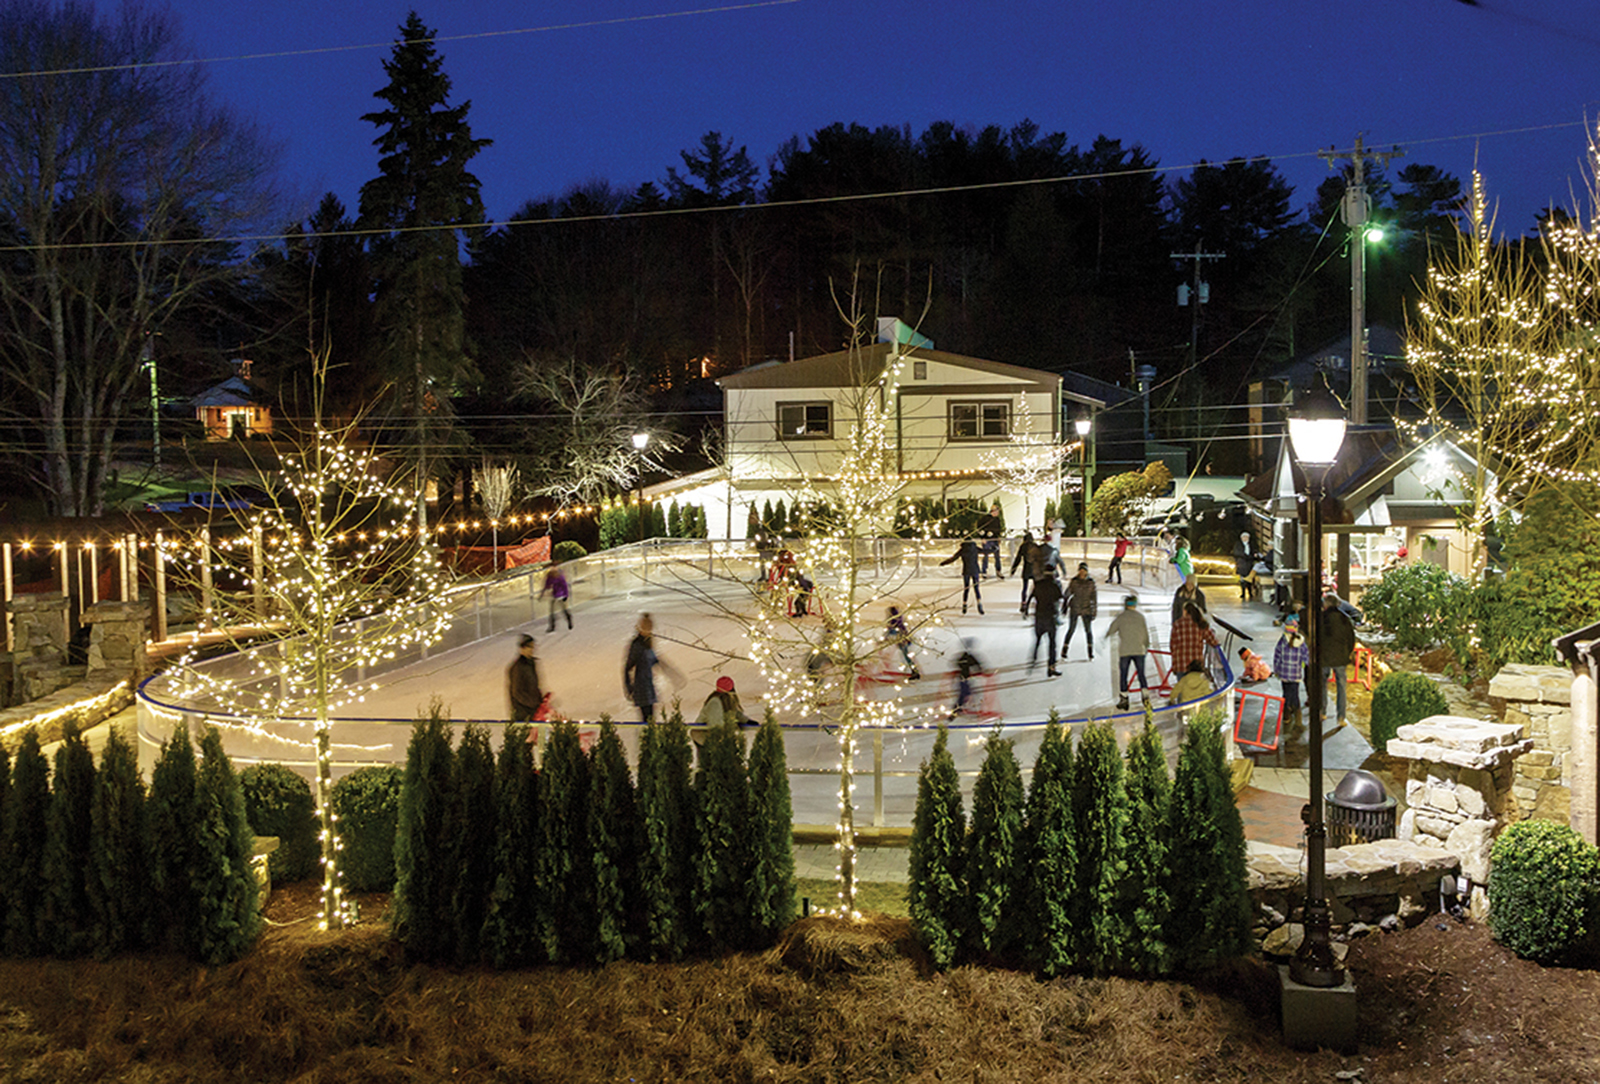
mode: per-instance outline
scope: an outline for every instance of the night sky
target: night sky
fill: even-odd
[[[1086,147],[1099,133],[1142,145],[1164,167],[1180,170],[1200,159],[1269,155],[1296,188],[1296,208],[1304,208],[1327,169],[1317,150],[1349,147],[1359,131],[1373,147],[1404,146],[1408,162],[1433,163],[1466,179],[1476,156],[1500,205],[1500,230],[1521,233],[1551,200],[1570,207],[1572,188],[1581,186],[1586,127],[1600,110],[1600,30],[1593,30],[1594,5],[1573,0],[1255,0],[1184,4],[1134,0],[1069,4],[1056,0],[770,0],[727,9],[676,0],[435,0],[416,9],[437,34],[456,102],[470,98],[472,132],[495,143],[473,162],[491,218],[506,219],[524,202],[600,177],[625,190],[661,176],[706,130],[720,130],[764,166],[783,141],[838,121],[909,127],[916,136],[932,121],[1008,127],[1025,117]],[[217,95],[260,120],[283,148],[284,180],[304,212],[331,189],[354,211],[360,185],[376,173],[375,129],[359,117],[376,107],[382,62],[411,4],[403,0],[180,0],[173,8],[202,58],[316,49],[317,54],[218,60],[208,66]]]

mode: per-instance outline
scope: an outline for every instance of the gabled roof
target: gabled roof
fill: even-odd
[[[1471,461],[1471,456],[1438,433],[1409,448],[1402,448],[1394,428],[1373,426],[1349,431],[1337,460],[1325,479],[1326,494],[1348,509],[1360,505],[1409,467],[1422,454],[1436,444]],[[1248,501],[1264,504],[1276,497],[1280,469],[1261,473],[1252,479],[1238,492]],[[1288,457],[1296,491],[1304,489],[1305,473],[1294,460],[1286,436],[1280,447],[1280,456]]]
[[[252,383],[236,375],[229,378],[197,394],[191,401],[192,405],[198,408],[251,406],[260,404],[264,398],[262,391]]]
[[[818,388],[859,386],[880,377],[895,345],[890,343],[876,343],[857,350],[849,350],[799,359],[785,363],[762,363],[721,378],[718,382],[722,387],[734,389]],[[1062,377],[1049,372],[941,351],[919,348],[903,348],[906,356],[979,371],[1014,381],[1035,384],[1042,392],[1060,387]],[[1072,395],[1073,400],[1104,406],[1103,402],[1088,396]]]

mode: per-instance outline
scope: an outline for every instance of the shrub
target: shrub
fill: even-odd
[[[269,856],[269,871],[273,881],[294,882],[312,876],[317,870],[320,858],[319,828],[310,786],[299,774],[280,764],[253,765],[240,773],[240,785],[244,794],[246,815],[254,834],[279,838],[279,848]]]
[[[1168,966],[1164,932],[1171,906],[1166,879],[1166,839],[1171,787],[1162,740],[1148,716],[1143,730],[1133,738],[1128,749],[1125,783],[1129,812],[1125,837],[1127,874],[1123,882],[1124,913],[1129,916],[1130,940],[1123,965],[1139,974],[1162,974]]]
[[[575,540],[568,539],[555,543],[552,552],[552,561],[557,564],[582,558],[588,555],[583,545]]]
[[[44,892],[43,863],[47,833],[47,813],[49,805],[49,768],[35,728],[30,727],[24,734],[13,763],[3,859],[0,874],[6,885],[7,911],[4,938],[6,951],[12,955],[31,956],[44,952],[41,925]]]
[[[1072,830],[1071,795],[1073,756],[1071,731],[1062,728],[1053,709],[1037,756],[1026,806],[1027,868],[1030,874],[1025,891],[1028,936],[1035,965],[1049,978],[1066,972],[1073,965],[1071,925],[1072,899],[1076,881],[1076,855]]]
[[[1371,705],[1371,739],[1375,749],[1384,750],[1400,726],[1413,724],[1429,716],[1448,713],[1450,706],[1436,683],[1424,674],[1408,672],[1394,672],[1383,678],[1374,688]]]
[[[1567,959],[1593,947],[1596,903],[1600,896],[1600,854],[1568,826],[1546,821],[1528,820],[1511,824],[1501,834],[1492,849],[1489,885],[1491,930],[1495,938],[1519,955],[1545,964]]]
[[[1472,605],[1472,587],[1467,581],[1437,565],[1419,560],[1387,570],[1378,583],[1368,588],[1360,599],[1365,618],[1393,636],[1395,646],[1404,649],[1422,648],[1449,642],[1466,624]]]
[[[532,733],[527,723],[513,722],[506,726],[495,774],[497,837],[495,843],[495,876],[483,937],[486,956],[496,968],[518,967],[535,962],[538,886],[534,872],[537,820],[538,776],[534,770],[531,743]]]
[[[751,897],[753,933],[761,943],[769,942],[793,920],[795,905],[794,861],[792,847],[792,802],[782,733],[769,707],[763,723],[753,741],[748,767],[751,795],[752,827]]]
[[[749,833],[750,797],[742,741],[735,727],[711,727],[700,753],[700,765],[695,782],[698,841],[693,863],[694,910],[702,931],[714,947],[744,948],[750,940],[749,871],[750,844]]]
[[[395,935],[410,958],[417,960],[448,958],[454,949],[450,942],[453,881],[448,836],[454,752],[451,746],[448,722],[441,701],[433,700],[427,715],[418,719],[411,734],[401,790],[394,848],[396,881],[391,913]]]
[[[92,911],[88,894],[88,866],[84,859],[90,852],[92,837],[92,811],[95,782],[94,759],[80,731],[70,725],[63,742],[56,752],[52,792],[47,817],[46,841],[42,867],[45,888],[40,932],[49,949],[58,956],[69,957],[84,954],[92,946]]]
[[[455,758],[448,832],[452,855],[452,886],[455,960],[462,965],[475,962],[480,958],[481,939],[494,877],[495,799],[495,764],[486,729],[470,722],[463,730]]]
[[[144,946],[148,937],[150,856],[144,790],[133,745],[114,726],[106,741],[98,773],[92,815],[89,894],[94,916],[94,950],[101,958]]]
[[[1124,842],[1128,812],[1123,775],[1124,764],[1111,723],[1091,723],[1084,732],[1074,760],[1071,799],[1076,860],[1077,885],[1073,895],[1070,926],[1074,932],[1074,954],[1078,964],[1103,975],[1117,966],[1125,954],[1129,916],[1122,912],[1121,885],[1126,869]]]
[[[1253,947],[1244,830],[1231,787],[1231,774],[1225,759],[1220,710],[1210,707],[1197,713],[1187,729],[1174,778],[1168,813],[1167,843],[1168,897],[1173,902],[1166,925],[1166,941],[1174,967],[1198,971],[1247,954]]]
[[[252,863],[254,837],[245,815],[243,796],[236,773],[223,748],[220,731],[209,725],[201,738],[201,756],[196,785],[200,835],[196,843],[196,864],[190,872],[190,889],[194,893],[197,926],[193,933],[194,956],[205,964],[216,965],[238,960],[255,942],[262,928],[258,886]]]
[[[190,871],[198,866],[198,841],[203,828],[197,791],[198,767],[186,722],[177,723],[172,738],[164,743],[153,770],[147,808],[151,842],[151,879],[155,912],[161,916],[160,925],[170,946],[192,954],[198,922],[198,908],[190,887]]]
[[[333,787],[330,799],[340,827],[343,882],[347,890],[364,892],[391,891],[396,883],[395,848],[404,771],[396,766],[369,766],[357,769],[340,779]]]
[[[1022,903],[1020,887],[1023,874],[1021,853],[1024,804],[1023,787],[1012,741],[1000,737],[998,731],[987,739],[985,757],[974,786],[972,828],[968,841],[966,866],[970,921],[969,938],[978,950],[1000,953],[1012,948],[1018,940],[1016,926]]]
[[[1594,486],[1562,483],[1539,490],[1524,502],[1522,522],[1512,531],[1503,551],[1510,566],[1504,578],[1486,598],[1480,627],[1483,650],[1494,665],[1510,662],[1543,663],[1552,662],[1551,639],[1600,620],[1600,524],[1592,512],[1600,503],[1600,494]]]
[[[965,822],[959,776],[948,748],[948,729],[941,726],[930,758],[921,765],[909,855],[908,909],[916,935],[937,968],[948,968],[953,963],[966,928],[964,862]]]
[[[602,964],[622,958],[637,939],[633,912],[638,896],[638,840],[640,833],[635,795],[626,755],[614,724],[608,719],[602,723],[601,733],[590,754],[590,787],[586,833],[594,880],[595,961]]]
[[[644,955],[655,960],[679,960],[684,955],[692,935],[691,879],[683,874],[691,865],[695,817],[690,768],[691,754],[690,739],[680,711],[674,710],[666,726],[646,726],[641,733],[638,776],[638,798],[643,835],[640,859],[640,883],[644,928]]]
[[[574,722],[561,722],[554,725],[542,760],[539,794],[536,871],[544,890],[540,896],[539,935],[547,959],[560,964],[590,959],[593,929],[593,874],[586,845],[587,811],[591,768]]]

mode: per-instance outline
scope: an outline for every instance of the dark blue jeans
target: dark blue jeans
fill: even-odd
[[[1141,690],[1147,691],[1149,687],[1145,671],[1145,655],[1125,655],[1119,657],[1119,694],[1125,697],[1130,690],[1129,673],[1131,668],[1137,675]]]

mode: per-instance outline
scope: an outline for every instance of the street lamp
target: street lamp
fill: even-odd
[[[649,440],[649,434],[645,432],[638,432],[632,435],[632,442],[640,458],[637,488],[637,505],[640,527],[640,538],[641,546],[645,540],[645,513],[642,496],[643,484],[643,455]]]
[[[1088,440],[1093,422],[1087,413],[1080,413],[1074,424],[1080,443],[1081,505],[1080,525],[1082,537],[1087,537],[1089,526],[1088,518],[1089,486],[1087,467],[1087,454]]]
[[[1290,978],[1306,987],[1335,987],[1343,983],[1343,971],[1334,959],[1330,942],[1331,917],[1325,889],[1326,829],[1322,788],[1323,750],[1323,699],[1325,694],[1320,627],[1323,562],[1321,506],[1327,473],[1337,459],[1347,424],[1340,405],[1325,388],[1314,388],[1298,398],[1287,420],[1292,451],[1307,476],[1309,555],[1309,579],[1305,628],[1310,658],[1307,702],[1310,736],[1309,779],[1310,801],[1302,815],[1307,825],[1306,894],[1303,919],[1304,938],[1290,965]]]

